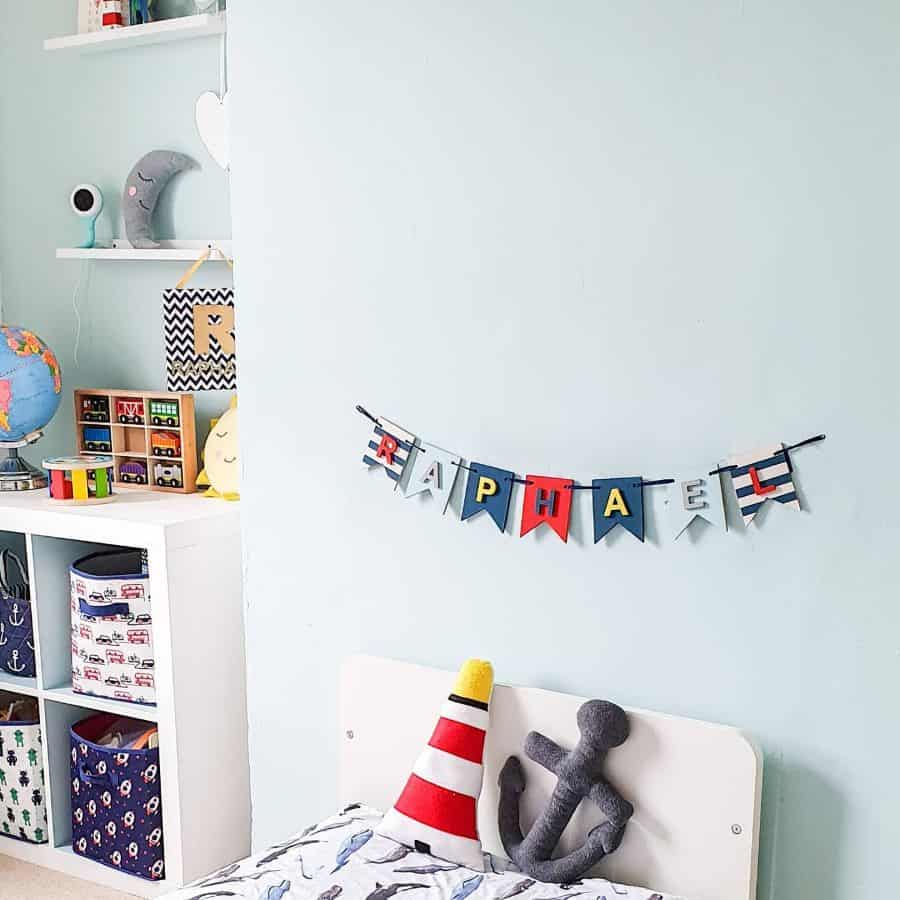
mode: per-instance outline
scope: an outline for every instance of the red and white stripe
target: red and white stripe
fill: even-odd
[[[124,25],[122,5],[122,0],[98,0],[99,10],[101,18],[101,25],[103,29],[111,29],[120,28]]]
[[[454,861],[478,870],[483,870],[483,855],[477,829],[477,802],[483,779],[483,754],[489,715],[487,711],[448,698],[442,707],[441,714],[428,745],[419,756],[403,791],[394,806],[385,816],[378,830],[383,835],[410,846],[425,844],[432,855]]]

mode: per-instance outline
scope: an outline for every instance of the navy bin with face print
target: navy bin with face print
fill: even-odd
[[[97,714],[76,724],[70,730],[71,751],[72,843],[74,852],[110,867],[150,880],[161,880],[164,876],[164,864],[159,756],[158,749],[124,749],[100,745],[95,742],[120,718],[110,714]]]

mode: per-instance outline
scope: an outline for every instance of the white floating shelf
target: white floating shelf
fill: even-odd
[[[226,17],[224,13],[215,13],[188,16],[126,27],[48,39],[44,41],[44,50],[74,50],[84,53],[102,52],[223,34],[226,30]]]
[[[225,257],[233,259],[232,240],[212,241],[194,241],[162,240],[160,249],[135,249],[125,240],[114,240],[111,247],[79,248],[58,248],[55,255],[59,259],[85,259],[131,261],[196,261],[211,248],[213,248],[208,261],[224,261]]]

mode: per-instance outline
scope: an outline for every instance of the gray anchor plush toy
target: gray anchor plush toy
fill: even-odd
[[[530,759],[557,775],[558,781],[547,806],[537,819],[527,836],[523,838],[519,820],[519,799],[525,788],[525,775],[518,757],[510,756],[500,772],[499,831],[506,852],[523,872],[542,882],[570,884],[576,881],[602,858],[619,846],[628,820],[633,814],[633,808],[600,773],[607,751],[622,744],[628,737],[629,725],[626,713],[619,707],[606,701],[591,700],[581,706],[576,717],[581,735],[576,746],[569,754],[547,737],[533,730],[527,735],[524,750]],[[564,857],[552,860],[552,853],[576,809],[583,798],[589,798],[600,807],[608,819],[590,831],[583,846]]]

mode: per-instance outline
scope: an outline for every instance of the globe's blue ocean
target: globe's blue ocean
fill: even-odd
[[[0,325],[0,427],[0,442],[19,442],[32,432],[45,428],[58,409],[61,398],[61,371],[55,356],[43,341],[33,333],[15,326]]]

